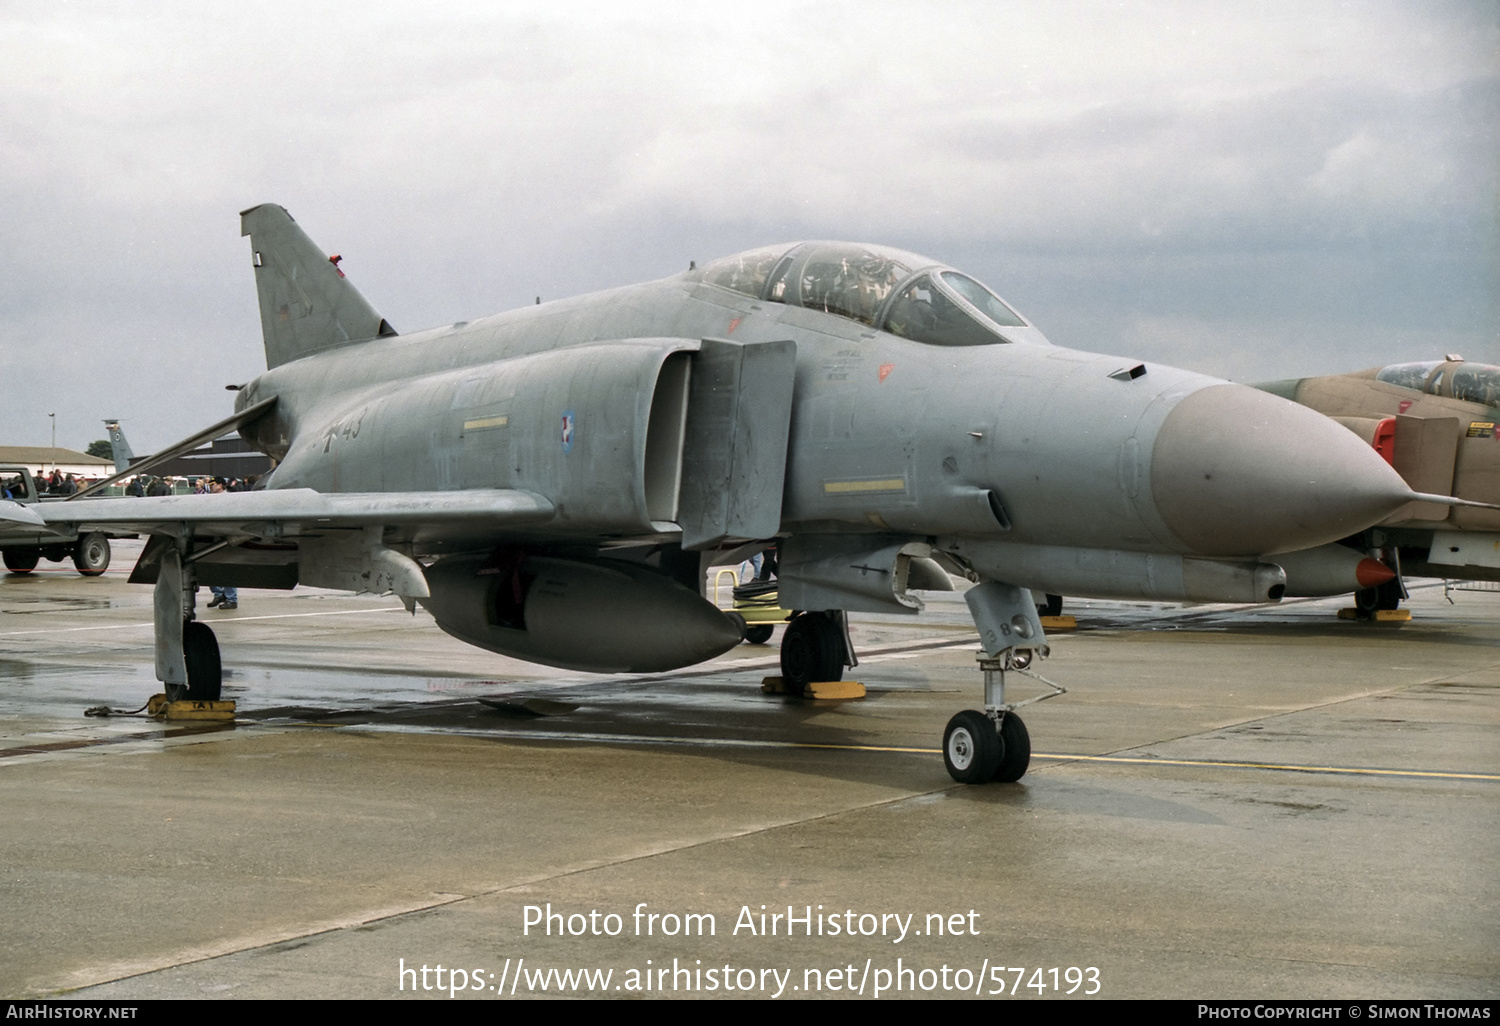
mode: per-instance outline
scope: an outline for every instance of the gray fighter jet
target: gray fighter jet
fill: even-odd
[[[399,335],[279,205],[244,210],[258,292],[268,372],[239,387],[234,415],[130,469],[133,474],[235,428],[278,464],[253,492],[111,501],[84,496],[27,510],[0,504],[0,517],[76,529],[129,529],[152,535],[131,580],[155,584],[157,674],[172,696],[216,697],[221,681],[216,639],[194,610],[198,584],[292,588],[296,583],[386,593],[425,607],[447,633],[488,650],[551,665],[598,672],[665,671],[716,656],[741,641],[743,625],[704,599],[705,568],[775,545],[782,606],[796,610],[780,648],[788,688],[839,679],[855,661],[845,612],[917,613],[922,589],[952,588],[947,570],[976,582],[965,596],[980,633],[986,708],[956,714],[944,735],[945,764],[957,781],[1018,780],[1030,760],[1027,731],[1004,694],[1005,674],[1049,653],[1029,588],[1065,595],[1274,603],[1285,590],[1285,573],[1267,555],[1322,546],[1374,524],[1418,496],[1357,436],[1313,411],[1264,392],[1162,365],[1060,348],[980,281],[926,257],[880,246],[827,242],[778,245],[729,257],[671,278]]]

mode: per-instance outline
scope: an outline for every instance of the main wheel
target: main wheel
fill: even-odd
[[[1044,596],[1045,602],[1038,605],[1038,616],[1055,617],[1061,615],[1063,607],[1063,596],[1049,593]]]
[[[1380,606],[1380,592],[1378,587],[1358,590],[1354,593],[1355,609],[1361,618],[1369,619]]]
[[[215,635],[208,625],[199,621],[189,621],[184,626],[183,638],[184,652],[188,683],[184,697],[191,700],[217,700],[221,697],[222,669],[219,649]]]
[[[747,628],[744,635],[744,639],[747,643],[759,645],[767,642],[772,636],[774,629],[773,625],[755,625]]]
[[[800,695],[809,683],[842,680],[844,661],[842,629],[834,617],[823,612],[807,612],[793,618],[784,632],[780,650],[783,685],[788,692]]]
[[[993,779],[1003,758],[1002,742],[993,721],[982,712],[967,710],[955,715],[949,722],[945,731],[943,746],[945,765],[951,777],[959,783],[971,784],[984,783]]]
[[[1004,713],[1000,722],[999,737],[1002,751],[992,778],[995,782],[1013,782],[1019,780],[1027,771],[1031,751],[1028,731],[1019,716],[1014,713]]]
[[[33,547],[27,548],[14,548],[3,550],[3,561],[6,568],[14,573],[27,573],[35,569],[40,557],[40,549]]]
[[[1377,595],[1376,606],[1377,610],[1393,610],[1398,609],[1403,596],[1401,583],[1399,579],[1392,579],[1379,585],[1374,589]]]
[[[85,576],[100,576],[107,570],[110,561],[111,551],[108,538],[104,534],[92,533],[81,537],[73,552],[73,562],[79,573]]]

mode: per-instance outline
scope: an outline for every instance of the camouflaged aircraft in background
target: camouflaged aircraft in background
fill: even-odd
[[[1500,581],[1500,494],[1500,367],[1466,362],[1452,354],[1447,359],[1396,364],[1343,375],[1287,380],[1257,386],[1327,415],[1356,434],[1392,465],[1414,491],[1459,497],[1484,506],[1409,502],[1378,524],[1344,541],[1342,560],[1347,566],[1357,553],[1376,556],[1396,572],[1376,586],[1356,586],[1356,606],[1364,612],[1397,608],[1405,592],[1400,578],[1415,577]],[[1301,591],[1305,594],[1338,594],[1352,589],[1353,577],[1346,571],[1342,577],[1327,576],[1324,591]],[[1294,568],[1288,567],[1289,585],[1295,577]]]
[[[918,612],[920,589],[952,588],[947,569],[978,582],[965,594],[983,647],[985,709],[958,712],[944,733],[945,764],[958,781],[1018,780],[1030,761],[1027,731],[1004,694],[1005,671],[1049,652],[1030,590],[1140,599],[1277,602],[1287,585],[1274,554],[1326,545],[1380,522],[1418,496],[1365,442],[1318,413],[1265,392],[1166,366],[1061,348],[977,279],[917,254],[870,245],[810,241],[741,253],[670,278],[399,335],[278,205],[244,210],[241,233],[250,235],[268,371],[239,388],[233,415],[151,458],[160,461],[235,429],[278,463],[253,492],[113,501],[80,497],[30,510],[0,504],[0,517],[79,531],[92,525],[152,535],[131,580],[155,584],[156,669],[170,696],[217,696],[221,681],[216,639],[194,610],[198,584],[293,588],[296,583],[386,593],[425,607],[444,631],[473,645],[530,661],[593,672],[664,671],[709,659],[741,642],[742,624],[703,598],[706,567],[776,544],[781,604],[797,611],[781,643],[782,674],[791,688],[837,679],[855,662],[845,612]]]

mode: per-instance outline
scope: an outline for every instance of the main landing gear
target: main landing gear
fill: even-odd
[[[780,652],[783,686],[788,694],[801,695],[809,684],[842,680],[844,667],[857,665],[848,636],[846,616],[842,611],[801,612],[793,617],[784,632]]]
[[[1377,611],[1398,609],[1405,592],[1400,578],[1394,578],[1375,587],[1356,591],[1354,595],[1355,607],[1362,619],[1370,619]]]
[[[959,783],[1016,782],[1027,772],[1031,752],[1029,734],[1016,709],[1063,693],[1067,690],[1028,671],[1034,658],[1046,658],[1050,653],[1030,591],[997,582],[982,582],[964,595],[979,631],[983,650],[978,662],[984,678],[985,709],[961,711],[949,721],[943,737],[944,763],[951,777]],[[1004,689],[1006,672],[1023,672],[1049,686],[1052,692],[1015,703],[1007,703]]]
[[[222,668],[218,644],[212,629],[195,618],[196,579],[192,562],[185,559],[175,539],[160,547],[158,575],[154,595],[154,611],[156,671],[169,701],[190,700],[219,700],[222,688]]]

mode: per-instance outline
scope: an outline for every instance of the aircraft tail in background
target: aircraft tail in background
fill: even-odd
[[[129,467],[130,461],[135,455],[125,437],[118,418],[112,418],[104,421],[112,448],[112,456],[117,473],[124,473]]]

